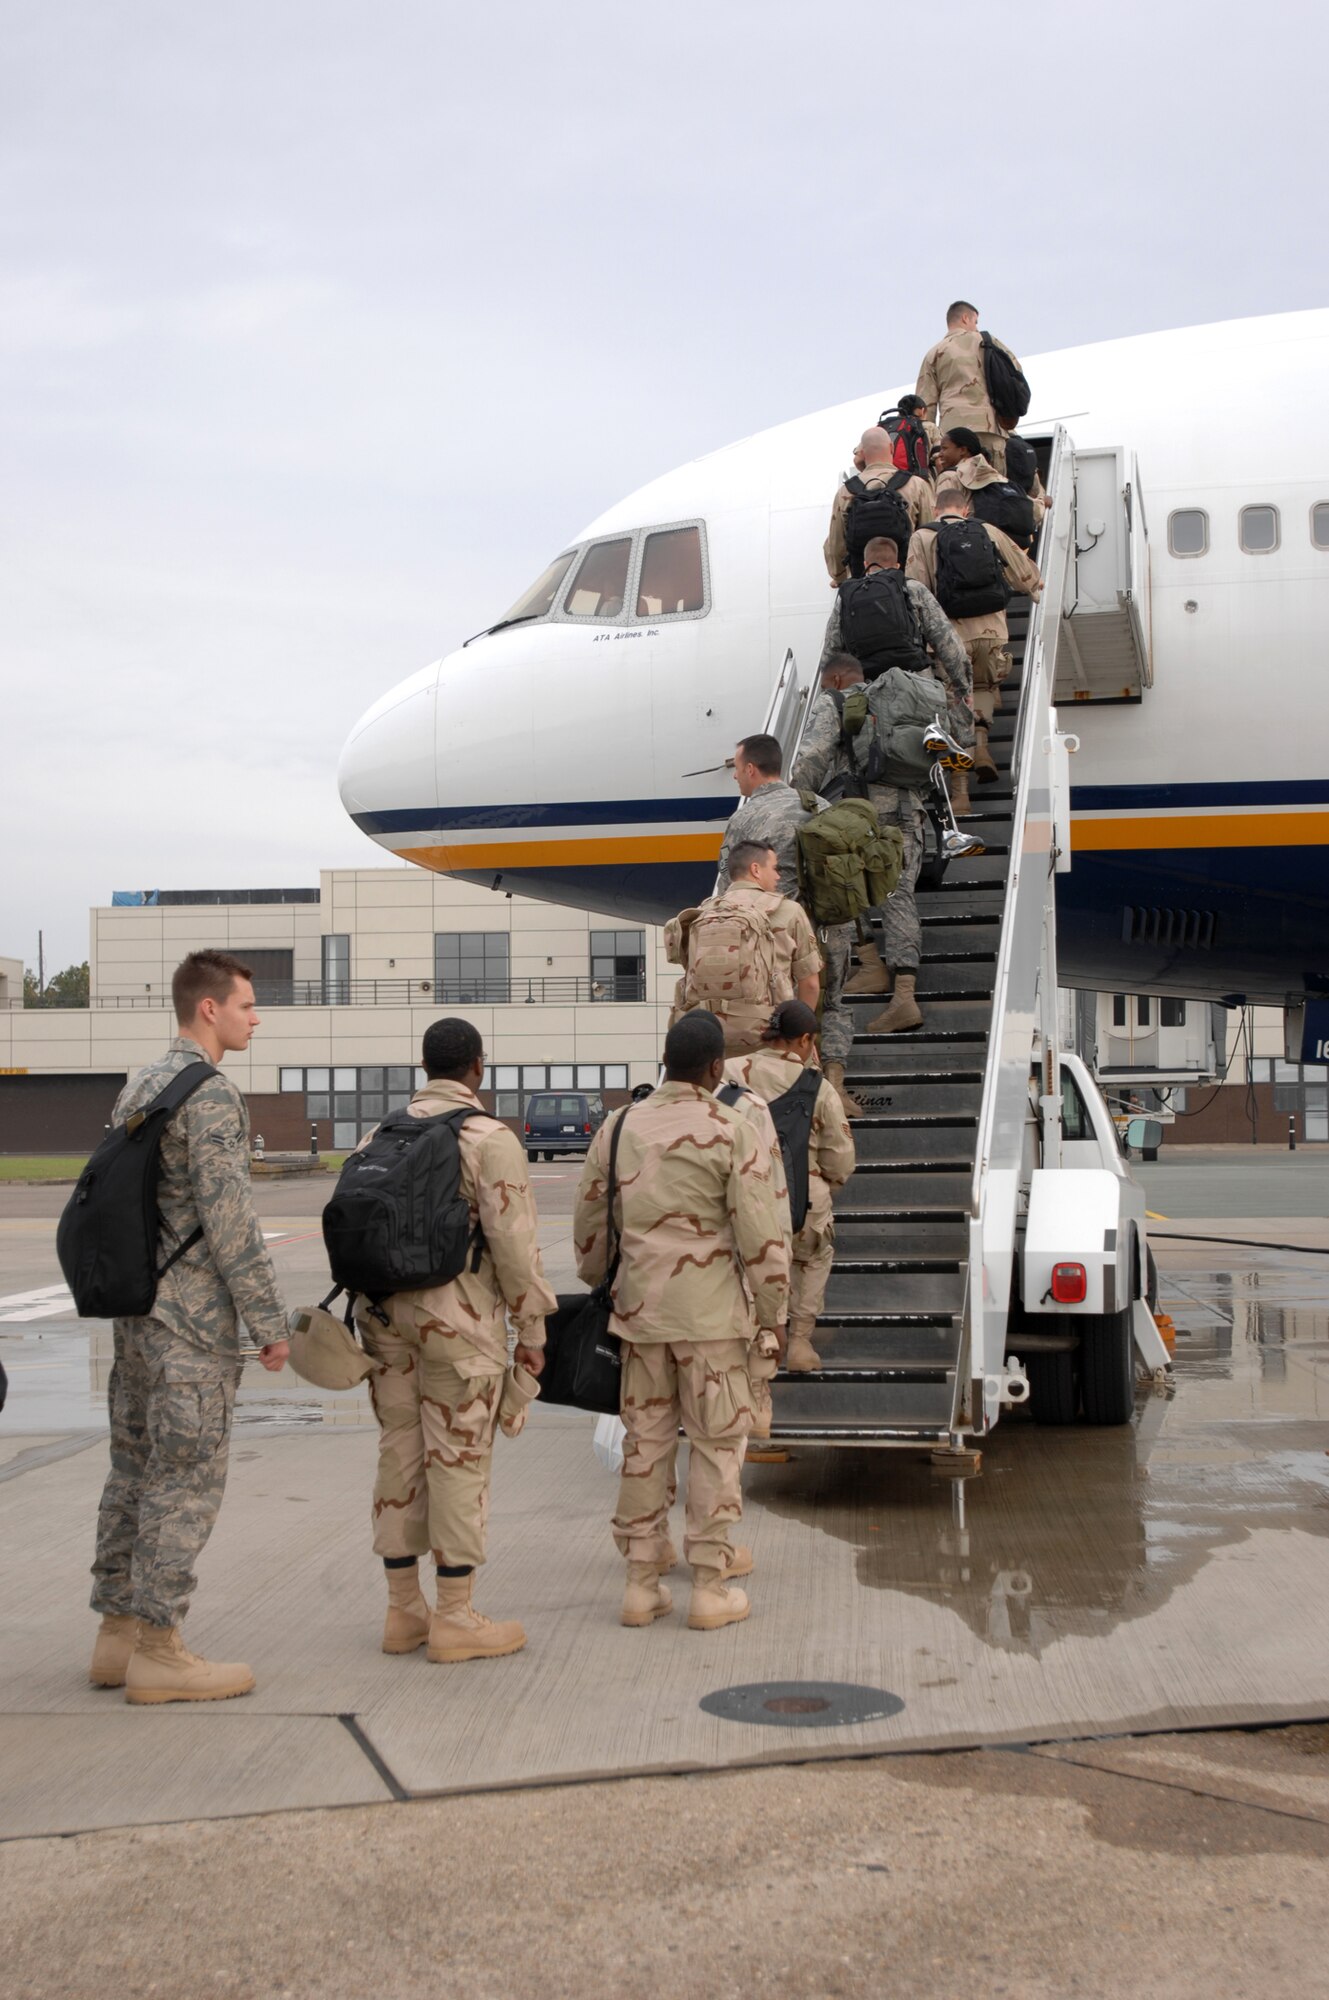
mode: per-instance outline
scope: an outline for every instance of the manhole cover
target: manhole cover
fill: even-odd
[[[900,1712],[906,1706],[902,1698],[888,1691],[854,1684],[773,1682],[740,1685],[709,1694],[698,1704],[703,1711],[733,1721],[787,1727],[834,1727],[886,1719]]]

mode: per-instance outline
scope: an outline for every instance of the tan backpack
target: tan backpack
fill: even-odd
[[[686,932],[687,967],[681,995],[685,1009],[708,1008],[722,1015],[738,1009],[768,1010],[793,994],[788,972],[780,967],[774,936],[766,914],[752,898],[723,896],[703,901]]]

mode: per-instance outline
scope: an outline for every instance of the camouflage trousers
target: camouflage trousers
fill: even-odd
[[[686,1500],[685,1557],[697,1568],[722,1568],[727,1560],[730,1527],[742,1517],[741,1471],[753,1414],[748,1340],[735,1338],[700,1342],[622,1343],[622,1417],[626,1432],[618,1502],[612,1525],[616,1547],[629,1561],[645,1563],[667,1560],[668,1521],[680,1421],[690,1444]]]
[[[815,1174],[810,1177],[810,1203],[803,1225],[792,1240],[788,1326],[791,1335],[810,1338],[822,1309],[834,1254],[834,1227],[830,1188]]]
[[[422,1309],[396,1299],[390,1306],[390,1327],[366,1319],[359,1322],[365,1350],[387,1365],[367,1384],[380,1430],[378,1466],[373,1499],[373,1549],[381,1557],[416,1557],[432,1550],[436,1562],[454,1567],[485,1564],[493,1440],[505,1376],[502,1372],[466,1374],[460,1368],[473,1364],[458,1337]]]
[[[194,1566],[216,1522],[227,1475],[232,1415],[242,1363],[235,1349],[213,1353],[188,1343],[158,1320],[142,1318],[114,1322],[114,1357],[108,1389],[111,1467],[99,1508],[91,1608],[105,1615],[131,1615],[160,1628],[182,1622],[197,1582]]]
[[[849,976],[851,950],[857,927],[851,923],[827,928],[824,934],[824,986],[820,1043],[820,1054],[823,1067],[835,1061],[845,1065],[849,1061],[854,1029],[852,1014],[843,999],[843,987]]]
[[[915,892],[924,852],[924,815],[916,792],[892,786],[873,785],[868,792],[882,826],[893,825],[900,829],[904,842],[903,866],[897,887],[884,905],[870,913],[870,920],[880,935],[879,949],[884,962],[892,971],[916,972],[921,956],[921,928],[916,907]]]
[[[973,696],[975,715],[983,727],[990,727],[996,709],[1000,702],[1000,685],[1011,673],[1012,660],[1004,642],[991,637],[978,637],[964,641],[973,671]]]

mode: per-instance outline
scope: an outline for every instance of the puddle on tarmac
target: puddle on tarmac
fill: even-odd
[[[1132,1425],[1118,1429],[1043,1429],[1015,1412],[983,1444],[983,1473],[973,1482],[938,1474],[916,1456],[895,1452],[798,1450],[787,1465],[754,1465],[744,1483],[752,1501],[778,1516],[793,1518],[855,1548],[860,1583],[939,1601],[958,1613],[978,1636],[999,1649],[1036,1655],[1063,1636],[1091,1636],[1154,1610],[1218,1550],[1244,1541],[1255,1529],[1329,1534],[1329,1284],[1319,1271],[1300,1271],[1287,1269],[1164,1273],[1162,1305],[1178,1325],[1175,1393],[1141,1391]]]

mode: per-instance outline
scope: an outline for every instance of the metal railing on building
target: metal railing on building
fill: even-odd
[[[603,979],[566,975],[454,981],[400,978],[361,980],[255,981],[255,997],[261,1007],[392,1006],[494,1006],[638,1003],[646,1001],[646,978],[643,974],[611,976]],[[168,992],[134,994],[94,994],[88,1003],[92,1008],[117,1010],[160,1009],[170,1004]],[[57,1004],[48,999],[42,1003],[46,1008]]]

